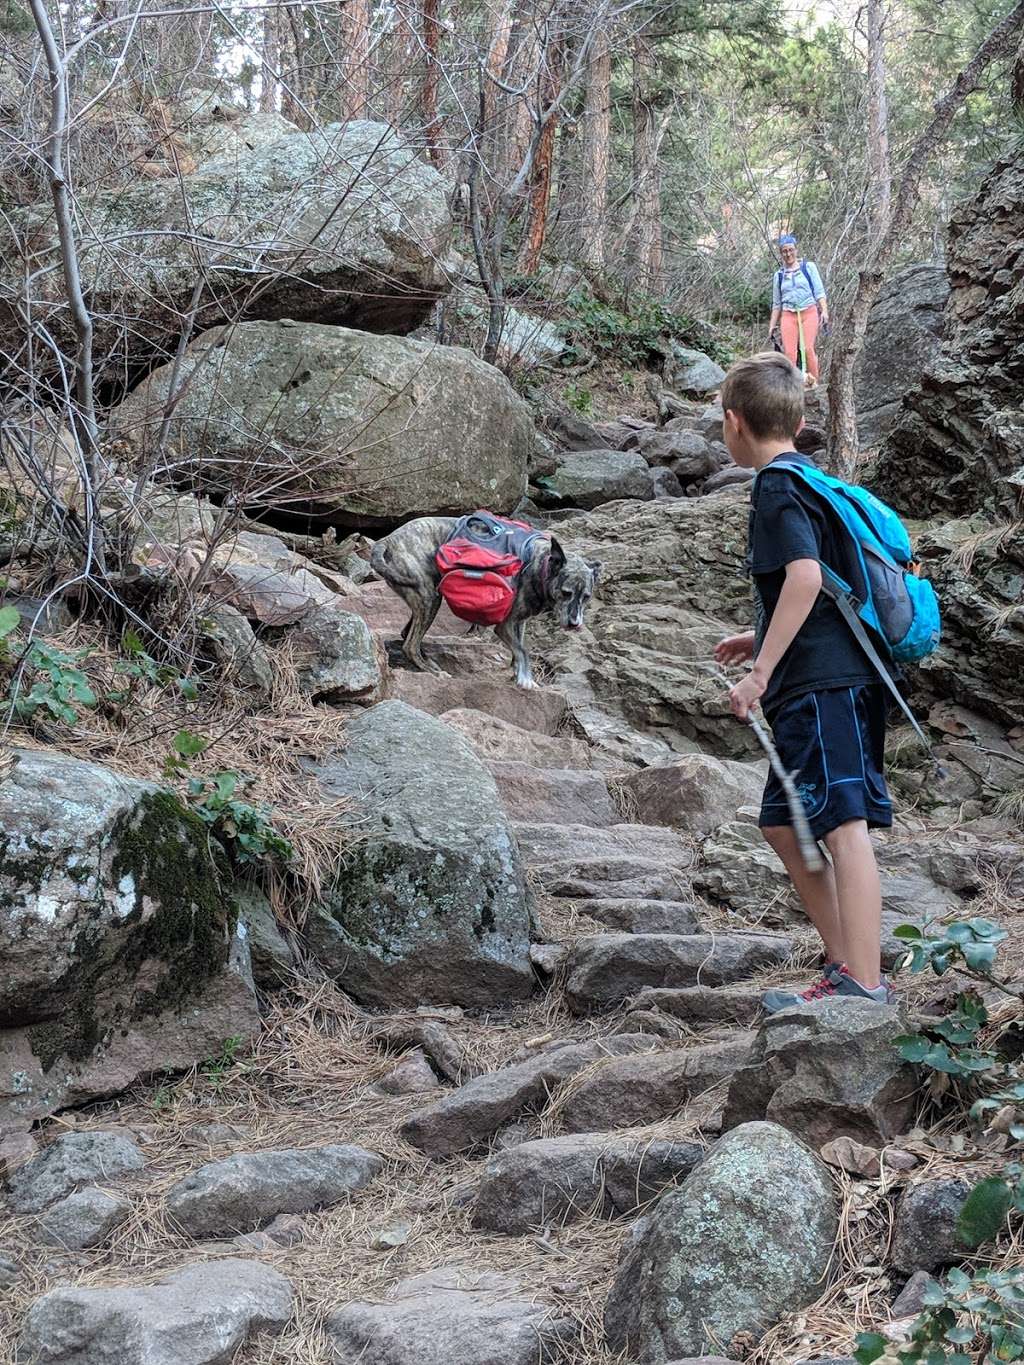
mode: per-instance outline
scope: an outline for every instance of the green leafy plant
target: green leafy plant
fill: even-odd
[[[13,687],[8,692],[15,714],[19,719],[31,722],[40,712],[73,727],[80,719],[81,709],[92,709],[97,703],[97,696],[87,676],[79,665],[89,656],[90,651],[84,650],[71,654],[37,641],[31,645],[24,662],[26,672],[37,675],[29,690],[18,693]]]
[[[971,1365],[975,1362],[1013,1362],[1024,1356],[1024,1269],[982,1270],[972,1276],[955,1267],[948,1272],[945,1284],[932,1281],[925,1289],[923,1310],[905,1341],[896,1343],[877,1333],[859,1333],[854,1356],[859,1365],[874,1365],[878,1361],[890,1365]]]
[[[593,395],[590,389],[570,382],[562,393],[567,404],[582,416],[590,416],[593,411]]]
[[[187,700],[195,700],[199,694],[195,681],[189,677],[180,675],[179,670],[170,665],[160,664],[145,650],[142,640],[135,631],[127,629],[122,638],[122,649],[127,657],[116,661],[115,672],[126,677],[128,681],[125,688],[109,690],[106,694],[107,700],[122,704],[130,700],[135,686],[140,683],[148,686],[163,687],[174,684]]]
[[[243,1042],[241,1036],[230,1036],[224,1040],[220,1051],[216,1056],[206,1059],[200,1072],[214,1089],[220,1090],[225,1082],[227,1073],[235,1067],[238,1061],[237,1054]]]
[[[165,775],[170,777],[180,774],[186,770],[190,761],[209,747],[210,740],[183,728],[173,737],[171,752],[165,757],[163,766]]]
[[[727,354],[722,347],[703,334],[705,330],[694,319],[671,311],[659,300],[642,298],[635,301],[628,314],[596,298],[588,291],[580,289],[572,292],[566,302],[572,316],[560,326],[568,347],[563,359],[570,365],[591,354],[612,358],[627,366],[643,366],[663,352],[664,343],[667,338],[693,342],[715,359],[726,359]]]
[[[253,785],[254,779],[231,771],[220,771],[208,777],[194,777],[189,779],[186,787],[190,808],[228,842],[240,863],[255,863],[267,858],[286,863],[291,860],[294,851],[291,843],[277,832],[270,821],[268,808],[242,799],[240,795]]]
[[[1024,1140],[1024,1123],[1018,1121],[1018,1106],[1024,1105],[1024,1083],[1018,1063],[978,1044],[979,1036],[989,1020],[988,1009],[974,990],[959,993],[951,1010],[924,1031],[895,1039],[901,1057],[939,1074],[946,1083],[954,1080],[970,1103],[969,1116],[978,1123],[992,1115],[991,1127],[1015,1143]],[[1020,987],[994,975],[999,946],[1008,934],[990,920],[975,917],[940,926],[939,932],[927,934],[915,926],[903,925],[894,932],[909,946],[911,971],[945,975],[952,967],[1019,999]],[[1012,1208],[1024,1213],[1024,1166],[1014,1160],[1006,1164],[1000,1174],[987,1177],[974,1186],[958,1217],[957,1236],[960,1245],[972,1249],[998,1237]]]

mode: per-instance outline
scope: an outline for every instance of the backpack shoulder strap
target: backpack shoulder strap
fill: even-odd
[[[814,292],[814,286],[809,272],[807,262],[801,259],[800,268],[803,275],[813,296]]]

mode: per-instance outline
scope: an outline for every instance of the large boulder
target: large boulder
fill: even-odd
[[[698,748],[724,758],[762,758],[762,752],[747,727],[737,723],[729,708],[727,690],[708,662],[720,637],[751,625],[750,589],[743,572],[749,509],[748,489],[725,489],[711,499],[677,499],[621,503],[564,519],[558,533],[571,548],[602,562],[602,583],[580,632],[563,632],[541,618],[531,624],[532,652],[549,666],[572,697],[577,719],[590,738],[632,762],[663,762]]]
[[[913,1068],[900,1058],[894,1042],[907,1028],[897,1009],[869,1001],[833,1000],[772,1015],[762,1024],[748,1063],[733,1077],[722,1125],[725,1130],[762,1118],[785,1126],[818,1149],[833,1137],[846,1136],[870,1146],[880,1146],[907,1129],[912,1120],[917,1101],[917,1082]]]
[[[94,324],[94,352],[101,369],[113,376],[138,366],[140,358],[170,357],[193,302],[199,253],[206,282],[195,317],[196,332],[230,317],[289,318],[401,333],[416,327],[446,287],[442,266],[452,232],[444,179],[384,124],[358,121],[306,133],[295,131],[237,155],[237,147],[222,145],[223,156],[203,161],[185,177],[147,178],[85,199],[77,230],[78,261]],[[67,345],[73,341],[52,204],[46,203],[5,215],[0,246],[0,328],[8,339],[22,336],[26,265],[32,273],[33,322]],[[19,242],[31,242],[28,262]],[[5,348],[16,359],[18,345]]]
[[[420,515],[460,513],[484,506],[501,513],[512,510],[525,493],[527,460],[534,440],[529,410],[498,371],[464,350],[329,326],[279,321],[210,329],[186,350],[179,381],[183,387],[169,426],[174,474],[217,494],[238,493],[240,478],[263,503],[318,512],[338,523],[385,526]],[[120,405],[112,419],[112,430],[135,461],[144,463],[159,431],[174,376],[173,365],[157,369]]]
[[[936,264],[915,264],[906,268],[889,280],[870,314],[864,344],[856,373],[856,389],[859,439],[862,448],[876,448],[891,429],[905,394],[916,388],[929,364],[940,354],[944,310],[950,287],[944,266]]]
[[[167,792],[92,764],[52,753],[29,751],[16,754],[17,762],[0,787],[0,958],[5,964],[0,996],[0,1126],[24,1126],[62,1106],[113,1093],[153,1071],[186,1067],[218,1050],[227,1036],[249,1037],[258,1026],[247,945],[237,934],[238,907],[231,890],[230,870],[208,827]]]
[[[523,872],[514,837],[491,775],[461,733],[400,701],[387,701],[355,718],[348,727],[345,749],[311,767],[326,796],[350,798],[352,842],[339,875],[307,929],[308,941],[319,962],[361,1003],[389,1007],[441,1002],[488,1007],[526,998],[533,987],[529,958],[529,911]]]
[[[291,1316],[293,1294],[289,1282],[273,1267],[237,1258],[191,1265],[150,1286],[89,1288],[62,1286],[43,1295],[30,1308],[19,1345],[19,1359],[34,1365],[167,1365],[226,1365],[250,1336],[259,1331],[281,1332]]]
[[[1020,277],[1024,264],[1024,151],[1018,145],[990,169],[973,197],[958,208],[950,221],[946,253],[950,290],[941,352],[927,368],[919,386],[908,394],[897,423],[884,446],[873,487],[899,508],[915,516],[940,513],[956,516],[984,507],[1010,520],[1018,513],[1024,478],[1024,424],[1019,396],[1024,385],[1024,308],[1021,303]]]
[[[606,1335],[612,1351],[627,1353],[641,1365],[659,1365],[678,1357],[698,1356],[730,1344],[738,1332],[759,1337],[785,1314],[806,1307],[820,1292],[838,1228],[836,1201],[826,1167],[800,1142],[774,1124],[748,1124],[720,1140],[679,1189],[664,1197],[643,1224],[621,1263],[605,1312]]]

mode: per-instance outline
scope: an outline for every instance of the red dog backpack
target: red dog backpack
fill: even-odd
[[[483,511],[478,511],[459,520],[449,538],[436,552],[435,563],[441,574],[439,589],[452,612],[462,619],[478,625],[495,625],[507,620],[514,602],[520,573],[530,560],[533,544],[542,533],[524,524]]]

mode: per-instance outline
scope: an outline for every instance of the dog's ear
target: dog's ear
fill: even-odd
[[[596,587],[599,579],[602,566],[601,561],[587,561],[587,566],[592,575],[592,586]]]
[[[559,542],[552,536],[549,559],[549,572],[552,577],[561,572],[566,563],[566,558],[565,553]]]

